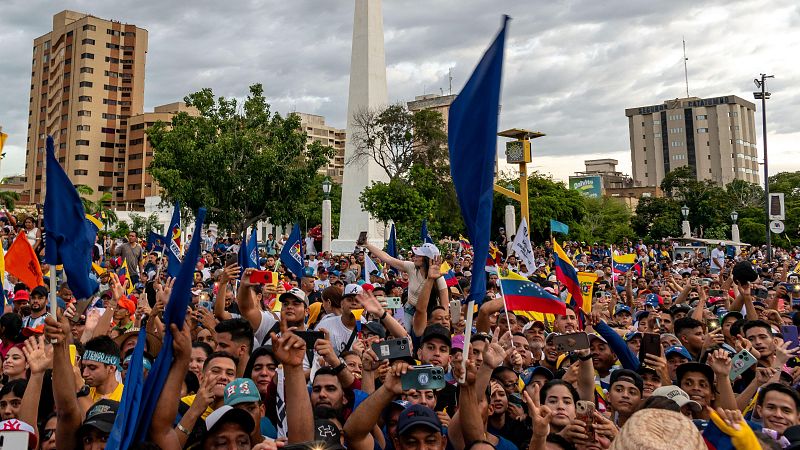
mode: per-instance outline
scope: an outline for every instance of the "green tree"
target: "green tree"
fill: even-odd
[[[95,202],[88,197],[94,196],[94,190],[90,187],[86,185],[76,185],[76,189],[83,204],[85,213],[99,218],[106,228],[118,221],[117,215],[115,211],[111,206],[113,196],[111,192],[104,192]]]
[[[157,215],[158,214],[152,213],[150,215],[144,216],[137,214],[130,214],[130,230],[136,232],[138,236],[147,238],[149,232],[156,230],[161,234],[163,234],[162,228]]]
[[[584,201],[586,213],[579,225],[580,232],[579,236],[582,241],[591,242],[620,242],[624,238],[634,238],[634,232],[630,225],[631,213],[625,204],[618,200],[609,197],[591,198],[585,197]]]
[[[764,207],[765,195],[763,188],[759,185],[736,179],[726,185],[725,189],[730,199],[731,206],[737,210],[742,210],[751,207]]]
[[[681,206],[680,202],[670,198],[645,197],[640,199],[636,209],[636,213],[631,219],[631,226],[638,237],[647,237],[653,240],[660,240],[667,237],[681,236],[681,223],[682,219],[680,210]]]
[[[19,193],[10,191],[0,191],[0,203],[3,207],[9,211],[13,211],[15,209],[16,203],[20,198]]]
[[[434,205],[432,200],[426,198],[413,186],[407,182],[396,178],[388,183],[375,182],[368,188],[363,191],[359,199],[365,211],[369,212],[373,217],[383,222],[391,220],[395,222],[398,239],[407,245],[416,244],[419,239],[419,227],[423,219],[428,217]]]
[[[199,117],[178,112],[169,124],[159,122],[149,129],[147,134],[155,150],[150,172],[163,190],[163,196],[167,202],[180,201],[183,206],[191,210],[206,206],[208,213],[207,221],[238,233],[260,220],[270,219],[273,224],[290,223],[301,219],[298,209],[304,198],[318,189],[317,172],[333,154],[333,150],[316,142],[306,145],[307,136],[301,129],[299,116],[292,114],[285,118],[272,112],[264,96],[262,84],[251,85],[248,96],[241,105],[235,98],[215,98],[211,89],[204,89],[186,97],[185,102],[199,111]]]

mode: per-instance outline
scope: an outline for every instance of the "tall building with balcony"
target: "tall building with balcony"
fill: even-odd
[[[332,147],[335,151],[334,155],[330,158],[328,164],[320,168],[319,173],[328,176],[333,183],[341,184],[345,162],[345,142],[346,130],[333,127],[325,124],[325,118],[322,116],[297,112],[296,114],[300,117],[302,130],[308,135],[307,143],[318,142],[323,145]]]
[[[755,104],[734,95],[718,97],[706,98],[689,97],[666,101],[662,104],[625,109],[625,114],[628,118],[633,180],[635,186],[659,186],[665,174],[678,167],[691,166],[698,180],[712,180],[722,186],[736,179],[759,183],[759,172],[756,143],[755,120]]]
[[[148,38],[148,31],[133,25],[99,18],[83,13],[66,10],[54,15],[52,30],[34,40],[32,56],[29,119],[25,174],[31,203],[43,203],[45,194],[45,142],[48,134],[54,137],[57,158],[74,184],[87,185],[95,191],[95,199],[105,192],[113,192],[112,201],[117,202],[124,200],[127,133],[129,117],[143,113],[145,64]]]

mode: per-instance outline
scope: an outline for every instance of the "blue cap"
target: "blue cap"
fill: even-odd
[[[637,331],[632,331],[625,334],[624,339],[627,342],[635,338],[642,338],[642,333]]]
[[[655,307],[653,308],[658,308],[660,304],[659,297],[657,294],[651,293],[646,295],[645,305],[649,305]]]
[[[670,346],[665,352],[665,357],[669,357],[670,354],[672,354],[676,353],[680,355],[689,360],[692,360],[692,358],[688,351],[688,350],[681,346]]]
[[[249,378],[237,378],[226,385],[224,395],[224,405],[233,406],[242,403],[256,402],[261,400],[259,392],[254,382]]]
[[[531,384],[533,380],[533,376],[537,374],[542,375],[546,377],[548,381],[553,379],[554,377],[553,373],[547,368],[542,366],[537,366],[533,367],[530,367],[524,370],[520,376],[525,386],[527,386]]]
[[[400,413],[397,424],[397,435],[403,435],[415,426],[425,426],[435,431],[442,432],[442,424],[435,412],[431,409],[421,404],[416,404],[408,407]]]
[[[634,317],[634,322],[638,322],[649,316],[650,311],[643,310],[641,311],[637,311]]]
[[[631,308],[626,305],[622,304],[617,304],[613,315],[615,316],[622,312],[626,312],[631,315]]]

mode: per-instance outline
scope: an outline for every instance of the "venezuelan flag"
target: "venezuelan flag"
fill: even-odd
[[[566,305],[560,298],[546,292],[539,284],[530,281],[526,278],[510,270],[506,275],[500,277],[506,310],[536,311],[543,313],[559,314],[563,315],[566,311]]]
[[[629,271],[633,267],[636,262],[636,254],[631,253],[629,254],[619,255],[615,255],[612,257],[613,263],[613,272],[623,274]]]
[[[447,286],[449,287],[456,286],[458,283],[454,270],[451,268],[447,262],[443,262],[440,267],[440,271],[445,280]]]
[[[555,239],[552,239],[553,249],[553,254],[555,262],[556,277],[558,281],[562,283],[575,301],[578,306],[582,307],[584,299],[577,273],[569,258]]]
[[[462,235],[459,235],[459,242],[463,250],[468,251],[472,250],[472,246],[467,238]]]
[[[130,280],[128,267],[127,260],[123,259],[123,263],[121,267],[118,272],[118,277],[120,282],[125,288],[126,281],[128,281],[127,285],[126,290],[127,295],[129,295],[133,292],[134,288],[133,284]]]

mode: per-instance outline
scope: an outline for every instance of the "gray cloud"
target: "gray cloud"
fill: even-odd
[[[790,157],[793,139],[800,138],[800,114],[795,106],[800,103],[800,68],[792,55],[800,45],[800,8],[793,0],[773,0],[766,9],[760,2],[715,0],[699,3],[692,1],[651,2],[568,0],[548,2],[469,0],[383,0],[390,101],[407,101],[420,94],[448,90],[448,68],[452,68],[454,93],[459,90],[497,30],[502,12],[511,15],[503,89],[501,127],[521,127],[541,130],[549,136],[536,142],[536,153],[563,165],[552,170],[559,176],[582,168],[581,160],[615,154],[625,167],[627,162],[628,134],[624,108],[659,103],[685,94],[681,38],[686,36],[691,94],[702,97],[733,94],[752,100],[752,79],[762,70],[776,75],[769,88],[775,93],[769,105],[771,157],[788,161],[780,170],[799,170],[800,164]],[[66,8],[135,24],[149,31],[145,108],[181,99],[187,94],[207,86],[218,95],[244,97],[249,83],[262,82],[275,111],[286,113],[293,110],[322,114],[331,125],[345,127],[353,0],[325,1],[244,0],[223,2],[208,0],[166,2],[151,0],[128,2],[5,0],[0,18],[0,41],[3,45],[0,73],[0,124],[10,136],[2,174],[23,171],[30,59],[32,40],[50,29],[53,14]]]

